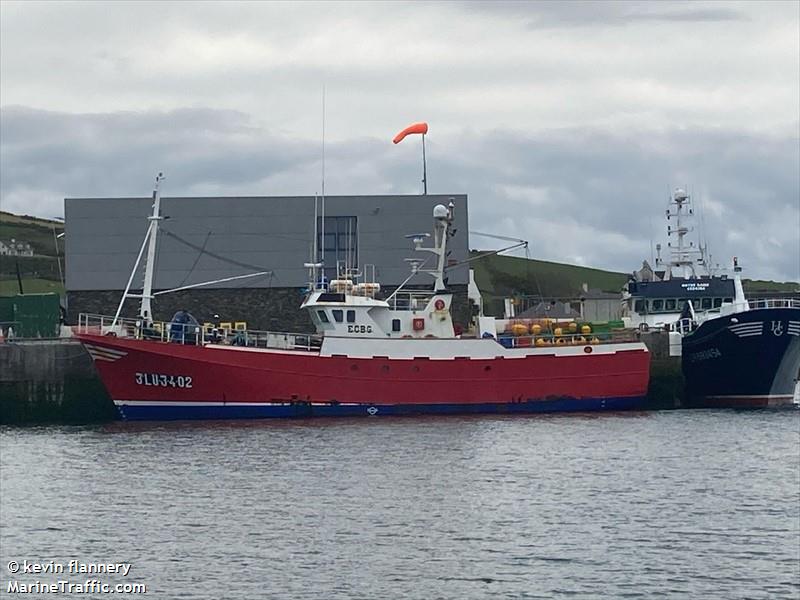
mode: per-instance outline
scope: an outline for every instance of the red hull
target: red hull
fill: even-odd
[[[263,350],[215,346],[197,346],[91,335],[78,335],[93,356],[101,378],[111,396],[118,405],[133,401],[141,402],[250,404],[255,403],[296,403],[356,404],[373,406],[424,405],[477,405],[572,399],[642,399],[648,390],[650,354],[645,350],[624,350],[612,353],[595,352],[569,355],[534,354],[521,358],[470,359],[464,358],[434,360],[421,358],[410,359],[327,357],[312,352]]]

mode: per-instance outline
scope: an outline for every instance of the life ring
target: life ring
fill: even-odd
[[[445,309],[445,303],[443,299],[439,298],[435,300],[434,306],[436,311],[441,311]]]

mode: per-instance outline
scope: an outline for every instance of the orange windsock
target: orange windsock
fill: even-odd
[[[428,131],[428,124],[425,122],[419,122],[411,125],[404,129],[395,136],[392,143],[396,144],[403,140],[407,135],[412,134],[426,134]]]

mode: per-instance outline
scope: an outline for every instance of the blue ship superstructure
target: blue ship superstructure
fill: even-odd
[[[645,262],[641,270],[634,272],[623,293],[623,318],[628,326],[646,330],[654,328],[668,332],[672,354],[681,354],[687,405],[695,407],[748,407],[796,404],[800,373],[800,299],[775,299],[748,301],[745,297],[737,257],[733,261],[733,277],[714,273],[705,247],[687,243],[685,236],[693,230],[687,224],[693,213],[689,195],[679,188],[673,194],[667,211],[670,259],[662,262],[659,245],[655,271]]]

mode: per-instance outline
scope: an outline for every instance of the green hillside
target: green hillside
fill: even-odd
[[[476,283],[482,288],[492,289],[496,293],[504,294],[511,291],[529,295],[534,294],[549,297],[574,295],[585,282],[591,288],[611,292],[619,291],[627,280],[627,274],[585,267],[517,257],[494,255],[477,260],[471,263],[475,271]],[[473,251],[471,255],[476,256],[481,253]]]
[[[56,252],[53,228],[58,235],[64,231],[64,226],[61,222],[42,219],[35,217],[14,215],[0,210],[0,240],[7,241],[11,239],[30,243],[36,256],[55,256]],[[59,252],[63,252],[63,238],[59,241]]]
[[[0,257],[0,296],[18,294],[17,265],[23,280],[23,288],[26,293],[45,292],[53,291],[63,293],[63,287],[60,282],[59,266],[56,256],[56,240],[54,234],[58,235],[64,231],[64,223],[28,216],[22,216],[0,211],[0,240],[7,242],[13,239],[30,244],[34,252],[34,257]],[[58,251],[62,256],[62,269],[63,265],[64,239],[57,240]]]
[[[64,291],[63,285],[57,280],[34,278],[23,278],[23,289],[24,293],[41,293],[54,292],[63,295]],[[16,277],[5,279],[0,279],[0,296],[13,296],[19,293],[18,283]]]

